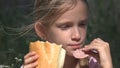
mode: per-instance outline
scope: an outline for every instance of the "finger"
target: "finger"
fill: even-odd
[[[97,38],[93,40],[90,44],[101,42],[103,43],[105,41],[101,40],[103,39]]]
[[[85,51],[83,50],[85,53],[91,56],[95,57],[99,57],[99,54],[97,50],[92,49],[92,50]]]
[[[102,42],[105,42],[100,38],[98,38],[96,39]]]
[[[109,43],[105,42],[100,39],[99,40],[98,38],[96,43],[92,43],[92,45],[94,45],[98,46],[99,50],[108,50],[109,51],[110,50]]]
[[[33,62],[37,60],[39,57],[38,55],[33,55],[35,56],[32,56],[24,60],[24,64],[28,64]]]
[[[95,58],[96,58],[97,61],[98,59],[98,63],[100,61],[99,56],[100,58],[98,50],[99,48],[97,46],[89,45],[87,47],[86,45],[83,49],[84,52],[89,55]]]
[[[92,41],[94,42],[91,43],[100,43],[104,45],[109,46],[109,43],[106,42],[99,38],[96,39]]]
[[[110,43],[105,42],[99,38],[95,39],[94,39],[90,45],[94,46],[92,45],[94,45],[98,47],[99,49],[97,50],[103,50],[108,49],[106,50],[110,49],[109,44]]]
[[[38,64],[38,62],[36,61],[30,64],[29,64],[22,66],[25,68],[36,68]]]
[[[85,51],[97,50],[98,48],[98,47],[92,44],[93,45],[87,45],[82,49]]]
[[[90,44],[98,42],[97,41],[97,39],[94,39]]]
[[[97,57],[99,52],[98,51],[98,47],[92,45],[92,47],[90,44],[89,46],[85,46],[83,49],[84,52],[92,56],[97,55]]]
[[[107,52],[108,54],[110,50],[109,49],[104,43],[98,42],[97,43],[93,43],[84,47],[83,50],[87,52],[91,52],[89,51],[96,50],[98,53],[100,58],[100,56],[105,56]],[[93,55],[92,53],[91,55]],[[89,54],[90,54],[91,53],[89,53]]]
[[[26,59],[36,54],[34,51],[33,52],[29,52],[28,54],[24,56],[24,59]]]

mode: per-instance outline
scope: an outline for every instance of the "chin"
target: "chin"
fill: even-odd
[[[73,55],[72,51],[70,52],[66,52],[66,55],[74,57],[73,56]]]

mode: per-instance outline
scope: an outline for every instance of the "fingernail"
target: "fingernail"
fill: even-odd
[[[36,57],[39,57],[39,55],[36,55]]]
[[[90,50],[95,53],[98,53],[98,51],[94,49]]]
[[[32,50],[31,54],[35,54],[34,50],[33,52]]]
[[[88,47],[86,44],[85,48]]]
[[[85,48],[82,48],[82,50],[85,50]]]

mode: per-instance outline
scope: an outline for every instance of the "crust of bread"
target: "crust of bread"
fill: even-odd
[[[37,41],[35,42],[31,42],[30,45],[30,49],[29,47],[30,51],[34,51],[39,55],[39,59],[37,60],[38,64],[39,65],[35,68],[58,68],[59,64],[58,65],[59,54],[62,47],[62,45],[58,45],[53,43],[49,43],[47,40],[47,42]]]

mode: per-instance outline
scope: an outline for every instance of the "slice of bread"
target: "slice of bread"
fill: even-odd
[[[31,42],[30,44],[30,48],[29,46],[30,51],[35,51],[39,56],[38,61],[37,59],[38,65],[36,68],[63,68],[65,56],[66,51],[62,48],[62,45],[58,45],[54,43],[51,43],[47,41],[45,42],[41,41],[37,41],[35,42]]]

